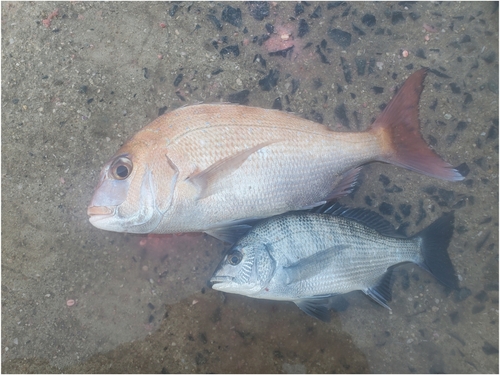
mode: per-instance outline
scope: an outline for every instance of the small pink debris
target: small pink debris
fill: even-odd
[[[162,28],[165,28],[166,27],[166,23],[162,22],[158,25]]]
[[[426,35],[425,35],[424,39],[425,41],[429,41],[430,40],[430,36],[428,34]]]
[[[70,307],[74,306],[76,302],[74,301],[76,300],[70,299],[66,301],[66,304],[69,308]]]
[[[192,301],[192,305],[194,305],[198,303],[199,301],[195,299]]]
[[[407,50],[403,50],[402,52],[402,56],[405,58],[407,58],[409,56],[409,52]]]
[[[163,56],[160,54],[159,53],[157,57],[159,57],[157,58],[161,60],[162,58],[163,60]]]
[[[55,18],[58,14],[59,9],[55,9],[47,18],[47,19],[42,20],[43,25],[48,28],[50,27],[51,21],[54,17]]]
[[[65,184],[65,181],[63,177],[60,177],[60,182],[61,184]]]
[[[427,32],[435,33],[439,32],[439,29],[432,25],[430,25],[425,23],[424,22],[423,27]]]

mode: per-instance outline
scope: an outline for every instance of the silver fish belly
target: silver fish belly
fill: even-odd
[[[390,297],[392,267],[403,262],[413,262],[430,272],[442,283],[451,288],[457,288],[458,284],[447,250],[453,231],[453,214],[445,215],[419,233],[408,238],[398,234],[391,224],[377,214],[363,209],[347,209],[338,205],[330,205],[320,213],[291,213],[270,218],[257,225],[231,248],[212,278],[213,288],[217,290],[246,295],[254,298],[293,301],[305,312],[322,320],[328,320],[327,298],[359,289],[386,308]]]

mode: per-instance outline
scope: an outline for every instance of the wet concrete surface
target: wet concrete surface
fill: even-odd
[[[309,3],[166,3],[2,2],[2,372],[9,372],[431,372],[490,373],[498,371],[498,4],[493,2]],[[460,291],[448,291],[415,265],[396,267],[391,311],[379,307],[358,291],[344,296],[329,325],[312,319],[291,303],[264,301],[217,293],[206,284],[228,245],[202,234],[149,237],[101,231],[91,226],[85,213],[102,165],[132,135],[163,112],[194,103],[236,101],[247,105],[291,111],[337,130],[365,130],[404,79],[421,66],[430,67],[420,105],[421,130],[424,137],[440,155],[467,176],[463,182],[444,182],[377,162],[363,168],[360,187],[340,202],[348,206],[370,208],[412,235],[449,210],[455,210],[455,232],[449,252],[460,280]]]

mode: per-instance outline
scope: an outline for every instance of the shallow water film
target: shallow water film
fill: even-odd
[[[9,373],[140,373],[225,373],[229,372],[252,373],[423,373],[498,373],[498,2],[136,2],[2,2],[2,372]],[[208,282],[228,246],[204,233],[163,236],[134,235],[101,231],[90,225],[86,211],[103,165],[127,139],[162,113],[195,103],[231,102],[292,112],[338,131],[365,131],[407,77],[421,67],[430,68],[420,102],[421,133],[428,144],[465,176],[464,182],[442,181],[387,164],[371,163],[362,169],[357,189],[339,201],[346,206],[372,209],[410,236],[427,226],[444,213],[455,210],[455,232],[448,250],[461,284],[459,291],[449,291],[416,265],[406,264],[395,268],[391,311],[384,309],[358,291],[337,298],[330,324],[308,317],[292,303],[259,300],[213,291]]]

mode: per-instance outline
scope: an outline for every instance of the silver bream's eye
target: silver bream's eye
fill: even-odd
[[[227,259],[230,264],[234,266],[234,265],[238,265],[241,261],[243,257],[243,255],[240,251],[236,250],[234,250],[227,255]]]

